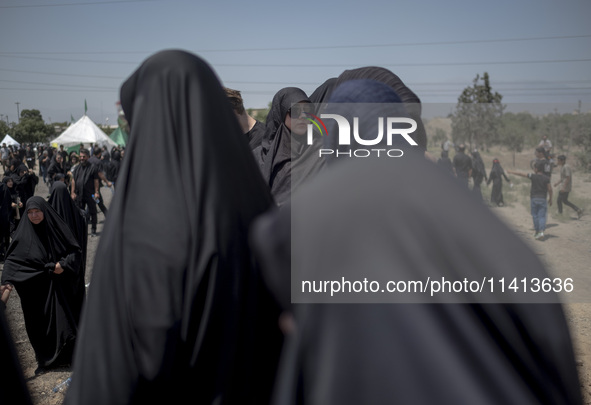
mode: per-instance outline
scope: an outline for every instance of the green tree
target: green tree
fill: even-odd
[[[493,92],[490,83],[489,75],[486,71],[481,78],[478,74],[474,80],[472,86],[465,88],[459,97],[457,102],[455,111],[451,114],[452,124],[452,138],[456,144],[463,143],[468,143],[471,149],[476,146],[487,148],[490,144],[495,144],[499,142],[499,130],[500,122],[505,106],[501,103],[502,99],[502,95],[497,92]]]
[[[55,135],[55,130],[52,124],[45,124],[45,123],[39,110],[31,109],[32,110],[26,109],[20,112],[20,122],[13,127],[15,140],[20,143],[26,143],[45,142]]]
[[[572,141],[578,146],[582,148],[582,150],[577,152],[576,155],[579,165],[587,172],[591,172],[591,114],[587,113],[588,114],[577,114],[572,117],[571,126]]]
[[[12,132],[10,127],[9,126],[5,121],[1,120],[0,121],[0,138],[5,138],[3,137],[7,134],[9,134]]]
[[[431,136],[429,138],[430,143],[433,148],[441,146],[447,139],[447,135],[446,131],[441,128],[435,128],[435,133]]]
[[[562,151],[569,145],[570,133],[569,123],[571,115],[569,114],[560,114],[556,112],[546,115],[541,118],[539,135],[537,142],[545,134],[552,143],[554,151],[560,150]]]
[[[516,152],[521,152],[526,144],[526,140],[534,136],[538,125],[537,119],[527,112],[521,112],[516,114],[512,113],[507,113],[503,114],[499,128],[499,142],[509,148],[513,153],[513,166],[515,166],[515,156]]]
[[[266,122],[266,119],[271,107],[272,102],[269,102],[267,108],[265,109],[256,109],[256,110],[251,108],[247,109],[247,111],[248,115],[249,115],[255,119],[264,123]]]

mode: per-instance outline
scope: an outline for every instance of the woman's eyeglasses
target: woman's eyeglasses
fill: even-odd
[[[302,113],[305,114],[311,114],[315,111],[313,105],[309,104],[296,104],[289,110],[291,118],[292,117],[296,117],[294,118],[300,117]]]

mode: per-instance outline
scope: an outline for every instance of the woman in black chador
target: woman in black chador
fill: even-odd
[[[34,196],[27,201],[24,215],[15,233],[8,251],[2,274],[2,283],[9,283],[15,286],[20,298],[27,332],[41,370],[70,363],[77,332],[78,320],[75,315],[81,312],[75,297],[80,294],[79,285],[81,251],[77,241],[69,227],[51,206],[42,197]]]
[[[504,206],[504,201],[502,191],[502,176],[510,183],[510,179],[506,176],[504,169],[502,168],[498,159],[494,159],[492,168],[487,181],[487,185],[493,183],[491,194],[491,202],[497,206]]]
[[[309,99],[301,89],[293,87],[288,87],[282,89],[275,94],[267,117],[265,133],[261,144],[260,163],[263,176],[269,187],[277,205],[281,206],[288,202],[292,191],[321,170],[323,161],[319,159],[316,148],[308,145],[306,140],[307,126],[306,114],[315,111]],[[256,148],[255,155],[260,155]]]
[[[65,183],[60,181],[55,181],[52,186],[52,190],[48,202],[69,226],[77,241],[81,249],[81,260],[78,281],[80,285],[76,288],[75,301],[78,303],[74,306],[75,310],[74,314],[76,319],[79,319],[80,311],[85,300],[85,278],[87,251],[88,229],[88,220],[86,214],[75,204]]]
[[[268,403],[282,340],[277,321],[279,311],[263,284],[247,242],[249,229],[253,219],[272,205],[272,200],[223,88],[211,68],[197,56],[181,51],[163,51],[147,59],[121,87],[121,103],[131,130],[117,186],[97,252],[79,339],[74,359],[73,377],[65,404],[228,403]],[[161,158],[153,159],[156,150]]]

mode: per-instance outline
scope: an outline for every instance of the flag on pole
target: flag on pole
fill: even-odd
[[[85,110],[84,115],[86,115],[87,111],[87,103],[85,98]]]

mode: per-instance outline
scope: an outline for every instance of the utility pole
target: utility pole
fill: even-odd
[[[15,103],[17,106],[17,115],[18,123],[20,123],[20,113],[19,108],[20,102],[15,102]]]

